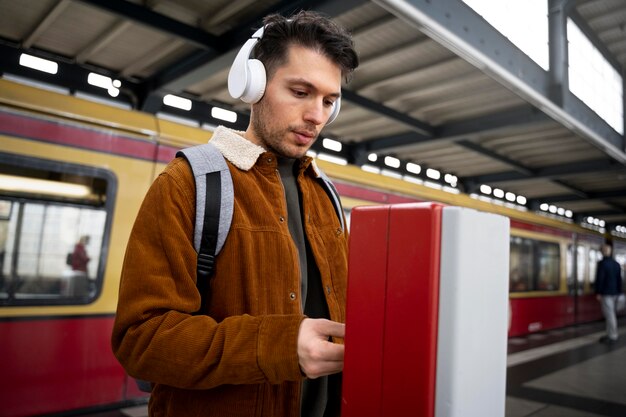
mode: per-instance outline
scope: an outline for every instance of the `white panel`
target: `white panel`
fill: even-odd
[[[457,207],[444,207],[442,220],[441,257],[435,417],[504,417],[505,407],[508,295],[509,249],[509,218]]]

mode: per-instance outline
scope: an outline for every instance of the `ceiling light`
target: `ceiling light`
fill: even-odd
[[[426,174],[429,178],[437,180],[440,179],[441,175],[440,171],[430,168],[429,167],[426,171]]]
[[[498,198],[503,198],[505,194],[503,190],[497,188],[493,190],[493,195]]]
[[[377,158],[377,154],[373,153],[370,153],[368,156],[368,160],[371,162],[376,162],[378,157]]]
[[[102,75],[92,72],[88,74],[87,80],[88,84],[108,90],[114,86],[111,78],[107,76]]]
[[[421,171],[421,166],[417,164],[410,162],[406,164],[406,170],[414,174],[419,174]]]
[[[192,104],[191,100],[181,97],[170,94],[164,95],[163,102],[164,104],[173,107],[188,111],[192,109]]]
[[[509,202],[514,202],[516,198],[515,194],[511,192],[507,192],[505,195],[506,200],[511,201]]]
[[[492,188],[490,186],[483,184],[480,187],[480,191],[483,193],[488,195],[491,194],[492,190]]]
[[[120,91],[118,88],[112,87],[107,90],[110,96],[113,97],[117,97],[119,95]]]
[[[400,166],[400,160],[397,158],[389,156],[385,156],[384,161],[385,165],[389,166],[393,168],[399,168]]]
[[[517,203],[521,205],[525,205],[527,202],[527,201],[526,197],[519,195],[518,195],[516,199]]]
[[[26,67],[45,72],[52,74],[56,74],[58,71],[58,63],[50,60],[44,59],[27,54],[21,53],[19,60],[19,64]]]
[[[547,203],[543,203],[540,205],[540,209],[543,211],[548,211],[549,209],[549,205]]]
[[[342,143],[336,140],[331,139],[327,138],[324,138],[322,142],[322,146],[327,149],[337,152],[340,152],[342,149]]]
[[[214,118],[226,121],[231,123],[235,123],[237,120],[237,113],[233,111],[228,110],[218,107],[212,107],[211,112],[211,116]]]

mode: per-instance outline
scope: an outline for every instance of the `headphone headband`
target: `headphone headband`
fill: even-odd
[[[251,58],[252,53],[256,45],[263,37],[265,26],[255,31],[251,38],[246,41],[236,56],[230,69],[228,77],[228,88],[230,96],[236,99],[240,99],[246,103],[253,104],[261,100],[265,91],[267,81],[265,68],[263,64],[260,60]],[[340,97],[334,102],[332,111],[326,124],[332,123],[338,115],[341,104]]]

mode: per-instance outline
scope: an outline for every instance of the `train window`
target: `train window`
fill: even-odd
[[[560,275],[560,251],[558,243],[547,242],[513,236],[515,237],[511,237],[510,264],[510,292],[537,291],[555,291],[559,289]]]
[[[0,305],[82,304],[90,302],[101,290],[116,181],[110,171],[45,160],[15,156],[0,153]]]
[[[510,266],[510,292],[516,292],[527,291],[532,288],[533,284],[532,257],[533,249],[531,240],[518,237],[511,237]]]
[[[589,249],[589,277],[590,289],[593,290],[596,276],[597,263],[602,259],[602,255],[600,249]]]
[[[584,282],[586,278],[586,247],[577,244],[577,277],[579,292],[583,288]]]
[[[544,290],[553,291],[559,289],[560,265],[560,256],[559,245],[556,243],[539,241],[537,244],[536,248],[538,268],[538,279],[536,285],[536,290]]]

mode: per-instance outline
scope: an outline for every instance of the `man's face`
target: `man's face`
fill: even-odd
[[[286,63],[278,68],[267,84],[265,93],[262,99],[252,107],[250,128],[246,132],[246,138],[283,157],[292,158],[301,158],[315,141],[331,115],[333,104],[340,96],[341,84],[341,68],[315,50],[292,44],[288,50]]]

